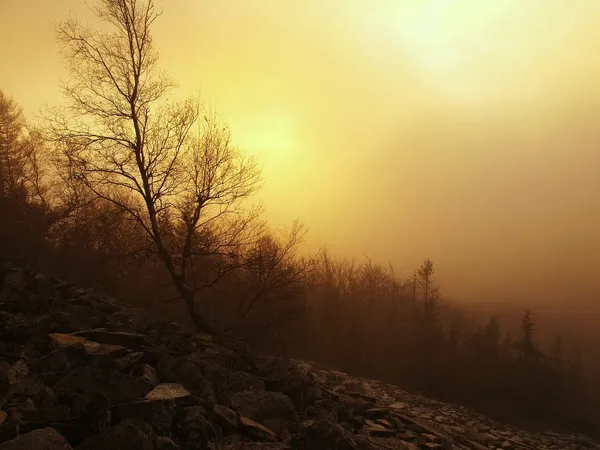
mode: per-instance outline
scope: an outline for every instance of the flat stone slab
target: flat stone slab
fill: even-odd
[[[89,354],[104,355],[124,351],[126,348],[120,345],[106,344],[95,342],[78,336],[67,334],[57,333],[53,333],[49,335],[53,345],[56,349],[65,348],[78,343],[83,344]]]
[[[131,332],[110,331],[102,329],[95,329],[91,330],[81,331],[72,334],[73,335],[94,341],[106,344],[119,345],[134,349],[139,349],[144,346],[151,345],[152,343],[151,339],[147,336],[143,334]]]
[[[273,442],[277,440],[276,434],[268,428],[258,423],[247,417],[241,416],[240,419],[240,423],[244,434],[253,439],[261,441],[269,441]]]
[[[366,425],[365,429],[370,435],[384,437],[388,437],[396,435],[396,430],[383,426],[383,425],[368,419],[364,421]]]
[[[399,402],[395,402],[390,405],[389,406],[390,409],[395,410],[401,410],[405,409],[407,405],[405,403]]]
[[[191,394],[183,385],[176,383],[162,383],[155,386],[153,390],[148,393],[145,398],[148,400],[168,400],[182,398],[190,396]]]

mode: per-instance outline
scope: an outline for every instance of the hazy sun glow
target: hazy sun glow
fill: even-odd
[[[351,256],[371,255],[375,260],[395,262],[398,271],[411,270],[427,256],[437,262],[444,292],[464,298],[485,296],[527,298],[531,292],[548,299],[600,296],[600,284],[581,287],[581,276],[568,262],[578,258],[578,267],[592,277],[600,263],[600,204],[600,168],[600,3],[596,0],[492,0],[266,0],[178,1],[156,0],[165,11],[157,25],[155,38],[161,52],[163,66],[180,82],[182,94],[201,92],[205,101],[229,122],[235,143],[257,156],[264,170],[265,187],[261,195],[271,221],[279,227],[298,217],[311,227],[307,247],[313,250],[326,244],[332,251]],[[0,47],[0,86],[33,116],[42,104],[60,102],[58,83],[66,74],[61,67],[51,25],[72,13],[85,18],[89,9],[79,0],[7,2],[0,16],[0,40],[11,44]]]

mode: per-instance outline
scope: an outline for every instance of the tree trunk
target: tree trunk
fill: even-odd
[[[203,317],[196,307],[196,304],[194,292],[188,287],[182,277],[177,276],[175,280],[175,285],[178,292],[184,301],[189,315],[198,331],[213,334],[215,334],[215,330]]]
[[[159,250],[159,255],[173,281],[174,285],[184,302],[190,317],[198,331],[204,332],[212,334],[216,334],[214,328],[210,326],[202,316],[202,314],[197,310],[196,305],[194,291],[189,288],[185,280],[185,276],[178,273],[175,268],[173,262],[170,258],[160,238],[155,238],[155,242]]]

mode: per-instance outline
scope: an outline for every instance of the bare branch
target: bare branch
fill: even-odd
[[[260,186],[260,173],[254,160],[232,146],[229,131],[215,116],[199,122],[201,107],[196,99],[174,102],[168,97],[175,84],[158,69],[158,56],[152,37],[152,27],[160,15],[152,0],[99,0],[94,14],[108,27],[100,32],[70,19],[57,26],[56,33],[70,77],[62,86],[68,107],[46,111],[48,139],[63,149],[63,160],[67,161],[73,178],[97,198],[111,204],[130,218],[146,233],[198,327],[210,328],[197,309],[197,295],[202,287],[213,286],[238,267],[237,255],[260,236],[259,208],[246,212],[243,204]],[[209,270],[207,265],[198,264],[202,260],[219,263],[217,270]],[[196,267],[206,267],[204,276],[200,276]],[[198,287],[197,277],[206,279]]]

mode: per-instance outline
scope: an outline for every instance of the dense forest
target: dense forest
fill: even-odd
[[[130,0],[121,2],[101,1],[97,13],[113,25],[114,30],[97,32],[70,20],[58,26],[57,34],[71,78],[63,87],[67,106],[43,111],[43,120],[30,124],[14,99],[0,91],[0,257],[146,307],[165,318],[185,322],[203,332],[219,333],[269,352],[310,359],[353,373],[379,379],[434,397],[466,405],[497,418],[534,427],[564,428],[592,432],[600,428],[600,417],[593,406],[600,398],[600,384],[585,356],[571,336],[540,337],[534,312],[524,310],[518,326],[501,324],[496,315],[482,320],[460,304],[445,301],[436,279],[435,264],[427,258],[412,274],[396,274],[393,268],[368,259],[359,262],[333,256],[324,250],[314,255],[303,255],[297,250],[307,230],[301,223],[293,223],[285,233],[271,230],[263,219],[262,209],[251,205],[262,182],[257,162],[231,144],[229,130],[217,116],[206,113],[195,98],[176,103],[169,97],[174,84],[158,70],[158,55],[150,38],[152,25],[159,16],[151,4]]]

